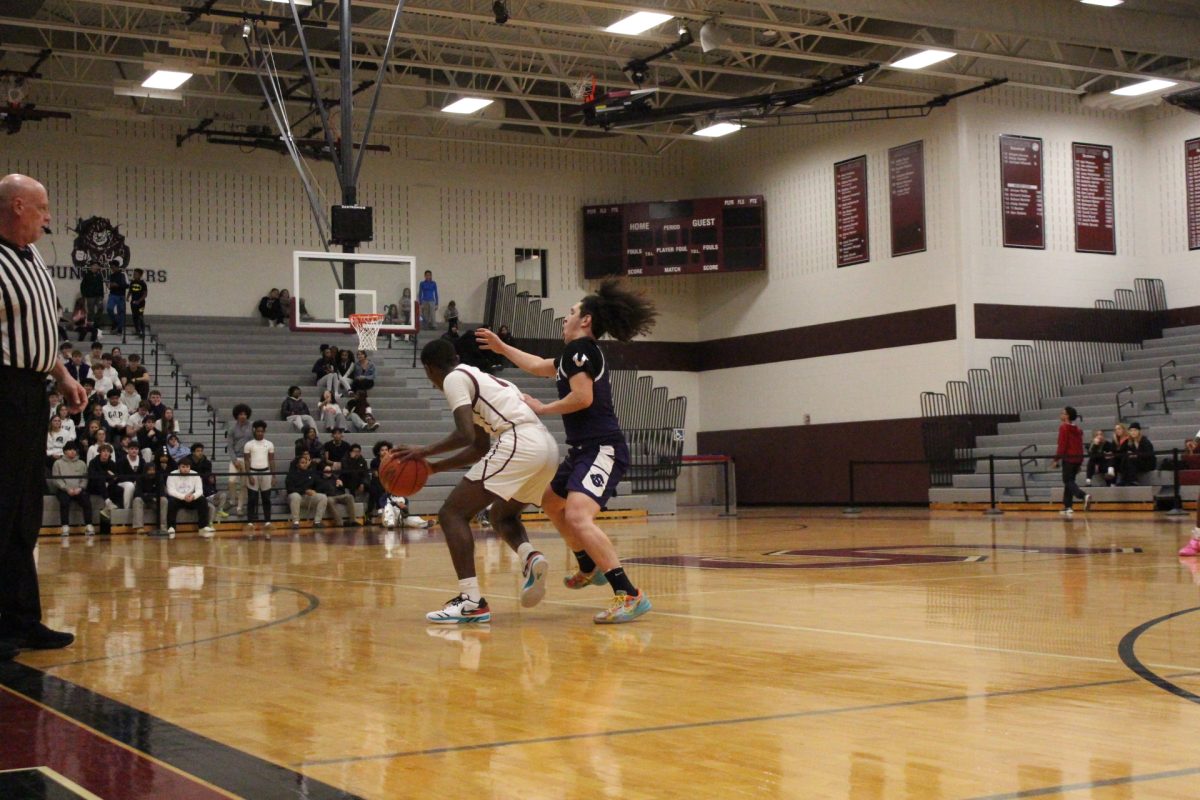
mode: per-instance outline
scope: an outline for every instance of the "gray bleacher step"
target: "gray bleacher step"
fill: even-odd
[[[1162,331],[1163,338],[1169,338],[1185,336],[1200,336],[1200,325],[1191,325],[1189,326],[1181,326],[1166,328]]]

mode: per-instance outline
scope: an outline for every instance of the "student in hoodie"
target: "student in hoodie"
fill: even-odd
[[[1052,468],[1062,464],[1063,495],[1061,515],[1069,517],[1073,514],[1073,503],[1075,499],[1084,500],[1084,511],[1088,510],[1092,497],[1081,490],[1075,480],[1083,461],[1082,431],[1077,422],[1079,418],[1076,408],[1068,406],[1063,409],[1060,418],[1056,454],[1051,463]]]
[[[55,462],[52,471],[51,485],[59,504],[62,535],[69,535],[69,516],[71,502],[79,505],[82,511],[87,535],[93,535],[92,508],[87,488],[87,465],[79,458],[78,447],[74,442],[67,442],[63,448],[63,457]]]

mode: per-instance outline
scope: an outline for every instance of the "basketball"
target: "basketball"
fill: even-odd
[[[381,465],[379,471],[379,478],[382,485],[390,494],[404,496],[413,495],[423,488],[431,473],[430,463],[424,459],[402,460],[394,456],[388,456]]]

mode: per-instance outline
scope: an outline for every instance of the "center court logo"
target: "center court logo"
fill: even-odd
[[[831,569],[939,564],[972,563],[988,560],[989,554],[998,552],[1076,556],[1134,554],[1143,553],[1142,548],[1132,547],[1088,548],[1080,547],[1050,547],[1019,545],[980,545],[958,544],[942,545],[915,544],[867,547],[769,551],[761,554],[763,558],[740,559],[726,556],[682,555],[622,559],[626,563],[706,569]],[[961,551],[984,551],[986,554],[946,555],[905,551],[923,550],[950,549]]]

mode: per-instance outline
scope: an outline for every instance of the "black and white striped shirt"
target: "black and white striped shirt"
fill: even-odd
[[[38,252],[32,245],[21,248],[0,237],[0,364],[49,374],[56,365],[58,344],[57,317],[57,294],[51,276]]]

